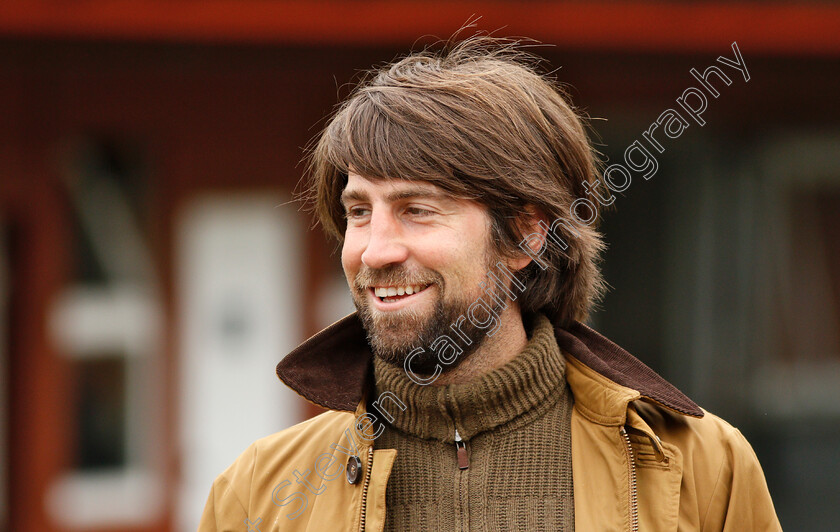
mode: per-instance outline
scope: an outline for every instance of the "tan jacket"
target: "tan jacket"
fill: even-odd
[[[567,378],[575,400],[572,422],[572,448],[576,531],[580,532],[637,531],[728,531],[735,532],[781,530],[759,463],[751,447],[738,430],[699,407],[630,354],[579,322],[566,330],[555,325],[556,338],[567,360]],[[200,532],[221,531],[382,531],[385,517],[385,492],[396,449],[373,449],[373,435],[388,408],[366,410],[367,394],[371,387],[370,354],[360,322],[354,313],[317,334],[289,354],[277,367],[278,376],[303,397],[331,410],[314,418],[253,443],[213,484],[200,524]],[[356,483],[349,483],[351,456],[358,456],[363,464]]]

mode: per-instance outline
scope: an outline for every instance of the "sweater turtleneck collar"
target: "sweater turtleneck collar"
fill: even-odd
[[[453,442],[456,429],[462,439],[467,440],[481,433],[505,425],[509,429],[514,429],[541,415],[570,392],[565,384],[565,361],[556,341],[551,322],[543,314],[534,314],[530,320],[532,327],[527,344],[513,360],[465,384],[454,384],[436,387],[418,385],[409,378],[402,367],[396,367],[374,357],[374,372],[377,396],[387,391],[395,394],[407,407],[405,411],[395,410],[392,425],[400,431],[425,439]]]

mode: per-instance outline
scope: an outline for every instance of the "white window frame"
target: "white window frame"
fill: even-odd
[[[128,284],[110,284],[105,287],[76,286],[66,290],[54,304],[50,323],[52,335],[58,351],[71,360],[86,360],[110,357],[124,357],[126,370],[125,379],[126,463],[124,467],[93,471],[70,470],[57,478],[50,487],[46,501],[48,512],[57,523],[72,529],[81,529],[114,526],[138,526],[152,524],[160,519],[164,509],[162,462],[162,419],[161,413],[162,382],[154,377],[155,365],[160,362],[154,355],[159,352],[162,311],[155,297],[136,286]]]

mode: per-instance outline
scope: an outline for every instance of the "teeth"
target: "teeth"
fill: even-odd
[[[407,286],[391,287],[374,287],[374,293],[376,297],[388,297],[400,295],[410,295],[419,292],[424,289],[427,285],[405,285]]]

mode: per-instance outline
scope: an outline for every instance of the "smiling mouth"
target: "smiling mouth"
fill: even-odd
[[[386,303],[400,301],[425,290],[432,285],[428,284],[420,284],[418,285],[409,285],[382,287],[371,287],[370,289],[377,298]]]

